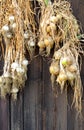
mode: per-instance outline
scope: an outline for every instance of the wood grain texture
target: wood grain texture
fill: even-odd
[[[41,59],[42,58],[38,57],[32,61],[29,67],[28,74],[28,79],[26,83],[26,88],[25,86],[24,93],[25,93],[24,96],[24,130],[41,130],[42,128],[41,123],[42,121],[41,114],[42,116],[41,111],[42,95],[41,91],[42,87],[41,74],[42,68],[41,68],[42,66]]]
[[[43,115],[42,113],[43,117],[42,115],[43,120],[42,124],[43,122],[43,130],[53,130],[57,127],[55,125],[57,124],[54,123],[54,119],[55,117],[53,116],[57,116],[54,114],[56,114],[54,107],[55,107],[54,103],[54,99],[52,89],[50,80],[49,67],[49,61],[46,59],[44,59],[43,62],[43,72],[42,70],[43,74],[43,107],[42,111]]]
[[[45,61],[43,61],[43,81],[44,85],[43,83],[44,91],[44,102],[43,106],[44,104],[44,109],[42,110],[43,112],[43,116],[44,120],[42,121],[44,121],[43,126],[44,124],[43,130],[67,130],[67,94],[65,91],[63,94],[59,94],[57,98],[54,95],[52,88],[51,81],[50,81],[49,66],[48,68],[49,64],[47,60]],[[56,85],[55,87],[57,87]]]
[[[9,99],[0,99],[0,130],[10,130],[10,117],[9,104]]]
[[[21,92],[18,96],[18,97],[17,101],[13,101],[11,98],[11,107],[10,111],[11,115],[11,130],[23,130],[23,110],[24,112],[23,107],[23,97],[22,99],[23,95]]]
[[[10,119],[10,115],[11,117],[10,110],[10,101],[8,96],[6,99],[4,99],[0,97],[0,130],[10,130],[10,124],[11,126]],[[4,64],[3,60],[4,59],[0,60],[0,75],[2,75],[3,71],[3,64]],[[1,53],[1,48],[0,51]]]
[[[57,111],[56,112],[56,130],[67,130],[67,124],[68,126],[67,121],[67,91],[66,91],[64,92],[62,93],[64,94],[59,94],[56,100]]]
[[[73,107],[71,107],[72,102],[73,98],[73,94],[71,93],[73,93],[70,88],[68,91],[68,105],[67,118],[67,130],[84,130],[84,124],[83,126],[84,122],[84,113],[83,115],[84,112],[82,111],[83,119],[79,119],[77,118],[77,114]],[[84,103],[82,100],[82,108],[84,108]]]

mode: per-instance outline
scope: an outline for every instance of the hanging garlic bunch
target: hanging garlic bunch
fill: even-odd
[[[5,43],[6,48],[5,53],[4,63],[3,74],[0,78],[0,84],[1,92],[1,96],[5,97],[7,94],[11,94],[14,100],[15,99],[17,98],[17,93],[22,89],[25,84],[25,82],[27,78],[27,69],[28,61],[25,57],[25,54],[27,48],[31,58],[35,48],[35,35],[33,18],[33,14],[30,8],[30,1],[26,1],[26,2],[17,0],[19,1],[14,0],[9,2],[9,0],[7,0],[7,3],[2,1],[1,11],[2,11],[0,15],[1,19],[0,24],[1,25],[0,34],[1,38],[3,38]],[[6,13],[2,13],[5,12],[5,6],[6,8]],[[1,44],[3,44],[2,42]]]
[[[50,71],[52,84],[54,87],[55,83],[55,82],[59,83],[61,91],[62,93],[66,86],[68,87],[68,84],[66,83],[69,83],[69,86],[70,84],[74,92],[73,104],[74,104],[76,109],[79,115],[80,113],[81,115],[81,110],[82,110],[81,106],[82,90],[82,86],[81,82],[80,71],[78,61],[78,55],[79,55],[76,49],[76,48],[71,47],[66,44],[63,47],[57,51],[55,51],[53,58],[53,60],[50,66],[50,70],[49,68]]]
[[[1,96],[4,97],[8,94],[12,93],[11,92],[12,82],[11,67],[12,60],[14,60],[14,55],[13,57],[14,52],[14,48],[13,41],[14,34],[12,26],[15,21],[14,16],[9,16],[9,19],[7,19],[8,21],[3,27],[2,25],[1,32],[4,39],[5,45],[6,46],[5,55],[4,59],[5,59],[4,63],[3,74],[1,77],[2,81],[1,90]]]
[[[26,76],[27,72],[27,68],[28,62],[25,57],[25,49],[24,34],[24,28],[23,17],[21,8],[19,6],[16,1],[13,3],[13,5],[15,9],[16,14],[16,18],[18,29],[17,27],[16,34],[17,34],[16,37],[16,47],[15,58],[11,65],[11,70],[12,70],[11,74],[12,72],[13,83],[11,92],[14,99],[18,98],[17,97],[17,94],[20,88],[21,90],[22,88],[25,84],[26,78],[27,80],[27,74]]]
[[[35,41],[35,34],[30,33],[32,32],[25,31],[24,34],[24,40],[26,49],[27,49],[30,56],[30,59],[32,59],[34,55],[35,51],[36,44]]]
[[[27,68],[28,62],[25,58],[22,62],[21,60],[21,63],[19,63],[16,61],[11,64],[12,73],[11,71],[12,75],[13,82],[12,87],[12,88],[11,92],[14,99],[18,98],[17,97],[17,94],[20,88],[21,90],[22,88],[25,84],[25,82],[27,78]]]
[[[24,39],[25,47],[28,52],[30,56],[30,59],[32,59],[34,55],[36,46],[36,37],[35,30],[36,32],[35,27],[34,12],[30,9],[32,9],[32,5],[30,1],[29,0],[24,2],[22,3],[24,3],[23,10],[24,14],[23,12],[24,18]]]
[[[38,44],[39,48],[39,53],[41,54],[45,51],[47,56],[50,55],[51,49],[52,49],[54,44],[54,40],[52,36],[53,33],[54,35],[54,33],[56,29],[56,28],[55,24],[50,22],[50,18],[52,15],[53,13],[52,6],[50,3],[46,8],[43,2],[42,4],[41,11],[41,16],[40,20],[39,31],[40,35]]]
[[[79,40],[80,33],[80,29],[78,23],[76,19],[73,15],[71,9],[70,4],[68,1],[62,0],[61,1],[55,0],[53,3],[49,2],[45,5],[45,2],[43,1],[37,1],[40,3],[41,7],[41,12],[39,28],[39,42],[38,40],[39,52],[42,56],[43,54],[49,56],[51,53],[52,48],[54,51],[54,55],[49,69],[51,76],[52,86],[54,87],[56,81],[60,86],[61,92],[63,92],[64,88],[69,85],[67,83],[71,86],[74,91],[74,95],[73,102],[78,113],[79,114],[81,114],[81,107],[82,89],[81,80],[80,75],[79,62],[79,54],[81,53],[83,54],[82,48]]]
[[[70,3],[66,1],[62,0],[63,1],[55,1],[52,3],[47,4],[47,6],[45,6],[43,0],[41,3],[41,13],[39,29],[39,35],[40,33],[38,45],[39,47],[39,51],[42,55],[43,52],[45,55],[50,55],[51,50],[54,46],[54,51],[58,49],[64,45],[64,44],[70,40],[74,42],[70,42],[73,44],[78,44],[78,39],[77,35],[81,34],[80,33],[79,27],[77,23],[77,21],[73,15],[71,11]]]

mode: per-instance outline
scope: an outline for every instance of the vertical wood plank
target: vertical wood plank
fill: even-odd
[[[67,122],[68,126],[67,124],[68,128],[66,129],[71,130],[83,130],[84,128],[84,110],[82,110],[83,119],[81,119],[77,118],[77,114],[74,108],[71,108],[72,101],[73,99],[73,95],[71,89],[68,93],[68,103],[69,103],[68,108],[68,112],[67,116],[68,114]],[[84,103],[82,100],[82,109],[84,107]]]
[[[66,91],[64,92],[62,93],[64,94],[59,94],[57,99],[56,100],[57,111],[56,112],[56,130],[67,130],[67,91]],[[71,130],[72,130],[72,129],[71,128]]]
[[[8,97],[5,99],[4,99],[0,97],[0,130],[11,130],[10,127],[10,106],[9,97]],[[3,71],[3,66],[4,62],[3,61],[3,57],[0,61],[0,75],[2,75]],[[0,49],[0,54],[1,54],[1,50]],[[1,55],[0,55],[0,56],[1,56]]]
[[[62,94],[60,94],[59,93],[58,98],[55,98],[53,94],[51,84],[49,70],[48,65],[48,61],[44,61],[43,64],[43,74],[44,90],[44,105],[45,117],[44,115],[45,119],[44,117],[45,121],[45,126],[43,130],[67,130],[67,100],[66,96],[67,94],[66,92]],[[55,87],[57,87],[56,85]]]
[[[55,129],[54,118],[55,113],[56,114],[54,110],[54,102],[53,98],[54,100],[53,95],[51,84],[49,70],[49,66],[48,61],[49,60],[45,59],[43,61],[43,72],[42,70],[43,74],[43,106],[42,113],[43,123],[42,121],[43,125],[43,130],[54,130]]]
[[[29,68],[28,71],[28,79],[26,83],[26,86],[24,90],[25,95],[24,96],[24,130],[42,130],[41,121],[42,123],[41,112],[41,103],[42,101],[41,94],[42,96],[41,91],[42,88],[41,83],[42,85],[41,76],[42,66],[41,59],[42,58],[38,57],[33,60],[28,68]]]
[[[74,111],[73,107],[71,107],[73,99],[73,92],[70,86],[68,89],[67,99],[68,99],[67,113],[67,129],[70,130],[74,130],[75,128],[74,124],[75,122],[75,109]]]
[[[10,130],[10,117],[9,104],[9,100],[7,99],[0,99],[0,130]]]
[[[18,97],[17,101],[13,101],[11,98],[11,130],[23,130],[23,122],[24,124],[23,119],[23,99],[22,95],[24,94],[20,93],[18,96]]]

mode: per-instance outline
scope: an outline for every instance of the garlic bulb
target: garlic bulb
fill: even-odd
[[[50,43],[48,39],[45,39],[44,42],[47,47]]]
[[[17,94],[19,90],[17,89],[19,88],[14,87],[14,89],[13,87],[11,91],[12,95],[12,97],[15,101],[17,98]]]
[[[75,75],[72,73],[68,71],[67,70],[67,74],[68,80],[74,80],[75,79]]]
[[[68,70],[73,73],[74,72],[78,71],[77,70],[77,66],[74,64],[72,64],[72,65],[68,67]]]
[[[50,26],[53,31],[56,30],[56,25],[54,23],[50,23]]]
[[[66,57],[62,58],[61,62],[63,66],[71,65],[72,63],[72,61],[70,57]]]
[[[56,60],[60,60],[60,59],[62,55],[63,54],[59,51],[55,51],[54,56],[54,57]]]
[[[12,14],[10,17],[9,15],[9,20],[10,22],[14,22],[15,18]]]
[[[58,76],[57,78],[57,82],[62,82],[67,80],[67,75],[65,73],[61,72]]]
[[[11,33],[7,33],[6,36],[7,38],[11,39],[12,38],[12,34]]]
[[[59,73],[59,68],[55,66],[53,66],[51,65],[49,69],[50,73],[56,75],[60,74]]]
[[[15,29],[17,25],[18,24],[14,23],[10,26],[14,29]]]
[[[28,59],[27,61],[26,59],[22,61],[22,65],[28,66],[26,65],[28,65]]]
[[[27,39],[29,38],[29,36],[28,32],[25,32],[24,34],[24,38]]]
[[[56,16],[56,22],[62,18],[63,17],[59,14],[57,15]]]
[[[51,22],[56,23],[57,19],[56,16],[51,16],[50,19]]]
[[[15,88],[12,88],[11,92],[13,93],[17,93],[18,92],[18,88],[14,87]]]
[[[2,27],[2,31],[6,31],[5,32],[9,31],[9,26],[7,25],[5,25]]]
[[[50,25],[46,27],[46,32],[49,33],[51,32],[51,26]]]
[[[59,69],[59,62],[52,62],[50,67],[49,70],[51,74],[58,75],[60,70]]]
[[[46,47],[49,46],[52,48],[52,47],[54,43],[52,38],[50,37],[48,37],[48,38],[44,40],[44,43]]]
[[[17,62],[13,62],[11,65],[11,68],[15,70],[15,69],[19,67],[19,64]]]
[[[32,47],[36,46],[35,45],[35,43],[32,39],[32,41],[30,41],[29,45]]]
[[[38,45],[40,48],[45,48],[45,46],[44,41],[40,41],[39,40]]]
[[[11,74],[8,72],[7,72],[3,74],[3,77],[11,77]]]
[[[19,67],[17,67],[16,70],[18,73],[24,73],[25,71],[23,68]]]

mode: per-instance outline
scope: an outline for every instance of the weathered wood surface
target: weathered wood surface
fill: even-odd
[[[72,90],[70,89],[62,94],[59,94],[58,98],[55,98],[53,93],[50,80],[49,69],[48,67],[49,65],[48,59],[43,59],[43,58],[39,56],[33,60],[28,67],[28,79],[25,86],[24,91],[19,94],[18,99],[16,102],[14,102],[9,98],[8,98],[5,100],[0,99],[0,130],[84,130],[84,120],[82,121],[77,120],[76,117],[75,111],[74,109],[70,107],[72,96]],[[73,12],[76,17],[84,30],[84,0],[69,0],[71,3],[73,10]],[[83,63],[82,67],[81,76],[83,84],[84,86],[84,57],[83,59]],[[0,63],[0,68],[2,68],[2,63]],[[82,102],[84,108],[84,99]],[[84,116],[84,109],[83,110],[83,118]],[[68,98],[68,103],[67,100],[67,96]]]
[[[41,111],[42,113],[42,108],[41,110],[42,104],[42,82],[41,77],[42,71],[41,73],[42,69],[42,66],[41,59],[42,58],[38,57],[32,61],[28,70],[28,79],[30,79],[26,82],[26,86],[24,90],[24,130],[41,130],[42,115]]]
[[[1,100],[3,99],[0,99],[0,130],[10,130],[10,113],[9,109],[10,111],[9,106],[9,99],[3,100],[5,99]]]

